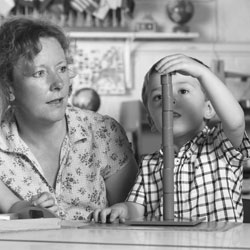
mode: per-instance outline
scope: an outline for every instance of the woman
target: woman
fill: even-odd
[[[124,200],[135,178],[137,171],[137,165],[124,131],[114,119],[91,112],[68,106],[68,98],[70,90],[70,79],[72,75],[69,69],[69,43],[61,29],[48,22],[21,17],[16,17],[6,21],[0,28],[0,76],[2,101],[0,147],[0,180],[21,199],[29,201],[43,193],[49,193],[54,199],[55,204],[58,208],[58,215],[63,219],[74,219],[89,220],[94,209],[105,207]]]

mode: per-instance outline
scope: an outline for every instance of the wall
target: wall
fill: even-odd
[[[189,24],[191,32],[198,32],[200,37],[192,41],[142,41],[134,41],[130,43],[130,55],[131,83],[133,87],[127,95],[123,96],[102,96],[102,105],[100,109],[100,113],[111,115],[120,122],[120,117],[121,103],[130,100],[140,100],[141,87],[144,75],[150,66],[157,60],[167,54],[178,52],[185,53],[199,58],[209,65],[211,65],[214,59],[225,59],[225,70],[250,74],[250,32],[247,32],[250,21],[250,0],[193,0],[195,8],[195,12],[193,17]],[[144,16],[150,13],[155,19],[158,24],[159,31],[166,32],[171,32],[174,24],[170,21],[166,15],[166,8],[167,0],[135,0],[136,6],[134,12],[134,17],[129,24],[130,30],[134,30],[137,21],[141,20]],[[248,98],[248,84],[243,85],[229,79],[226,80],[238,98]]]
[[[205,62],[207,65],[212,66],[214,60],[218,60],[220,59],[225,61],[225,71],[236,72],[246,74],[250,74],[250,44],[241,44],[241,47],[236,44],[226,44],[222,43],[218,44],[203,43],[176,41],[166,41],[162,42],[158,41],[150,42],[134,42],[131,46],[131,64],[132,74],[131,78],[133,82],[133,88],[129,94],[125,96],[102,96],[102,102],[103,104],[100,110],[101,113],[108,114],[119,120],[121,103],[125,101],[141,99],[141,90],[144,76],[151,65],[165,55],[173,53],[184,53],[191,56],[196,57]],[[242,82],[237,79],[227,79],[226,82],[230,88],[231,88],[237,99],[246,99],[250,98],[250,86],[249,82]]]
[[[249,30],[250,20],[250,1],[248,0],[192,0],[195,8],[194,16],[193,17],[188,24],[190,26],[191,32],[198,32],[200,35],[199,41],[206,42],[250,42],[250,34]],[[135,26],[136,21],[140,20],[147,14],[151,14],[158,24],[160,31],[167,32],[171,32],[172,28],[174,25],[169,19],[166,14],[166,5],[169,0],[135,0],[136,5],[134,15],[134,19],[130,27],[132,30]]]
[[[120,103],[129,99],[140,99],[140,91],[144,74],[151,64],[163,56],[176,51],[180,51],[192,55],[196,55],[210,65],[212,60],[221,58],[226,60],[225,66],[226,70],[246,73],[250,74],[250,51],[248,43],[250,42],[250,32],[248,32],[250,23],[250,0],[193,0],[195,11],[194,15],[189,24],[191,32],[198,32],[200,37],[191,42],[150,42],[145,41],[140,44],[136,43],[132,45],[131,51],[132,63],[131,61],[132,75],[132,79],[134,87],[129,96],[107,97],[102,97],[104,105],[99,112],[107,113],[119,120]],[[146,15],[150,13],[154,18],[158,24],[160,31],[167,32],[171,32],[174,25],[169,19],[166,14],[166,8],[167,0],[135,0],[136,6],[134,12],[134,17],[130,25],[131,30],[135,29],[136,22],[140,20]],[[113,103],[116,103],[115,108]]]
[[[213,66],[213,60],[224,60],[226,71],[250,74],[250,34],[249,30],[250,22],[250,0],[193,0],[195,8],[195,12],[193,17],[189,24],[191,32],[197,32],[201,35],[193,41],[131,41],[130,45],[130,55],[131,83],[133,87],[127,95],[121,96],[101,96],[102,105],[99,112],[103,114],[108,114],[121,122],[121,111],[122,103],[127,101],[140,100],[143,77],[151,65],[156,61],[165,55],[173,53],[184,53],[204,61],[207,65]],[[158,25],[158,31],[165,32],[171,32],[174,25],[166,15],[166,7],[167,0],[135,0],[136,6],[134,13],[134,19],[128,24],[131,31],[135,30],[136,22],[141,20],[145,15],[150,14],[154,17]],[[238,79],[233,79],[227,78],[226,83],[238,100],[243,99],[250,99],[250,80],[243,82]],[[161,139],[160,135],[152,136],[148,128],[146,135],[142,136],[139,145],[140,153],[148,153],[159,147],[159,143]],[[127,117],[132,117],[133,121],[128,126],[134,125],[135,127],[139,126],[141,118],[137,108],[130,108]],[[249,191],[249,183],[245,179],[243,189]],[[250,133],[250,120],[248,119],[246,128],[249,135]],[[123,117],[125,120],[124,125],[130,120]]]

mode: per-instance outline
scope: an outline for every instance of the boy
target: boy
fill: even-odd
[[[207,221],[224,221],[241,222],[243,213],[241,195],[242,183],[243,161],[249,156],[250,148],[250,143],[245,133],[245,123],[243,110],[225,85],[203,64],[197,60],[183,55],[176,54],[165,57],[153,66],[146,75],[142,92],[142,99],[148,113],[148,117],[153,130],[162,131],[162,103],[160,74],[167,73],[174,73],[173,78],[173,131],[175,151],[174,179],[175,201],[175,217],[180,219],[203,218]],[[95,221],[107,222],[105,217],[109,216],[112,223],[117,217],[121,221],[146,216],[162,216],[162,174],[163,160],[161,150],[143,158],[137,179],[125,203],[116,204],[101,211],[97,209],[94,214]],[[215,115],[215,111],[220,119],[219,123],[210,129],[206,123]]]

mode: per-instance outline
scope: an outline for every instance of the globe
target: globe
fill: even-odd
[[[191,1],[185,0],[170,0],[168,4],[167,5],[167,14],[170,20],[177,24],[173,29],[174,32],[180,31],[185,32],[189,32],[189,27],[185,25],[193,16],[194,12],[194,7]]]

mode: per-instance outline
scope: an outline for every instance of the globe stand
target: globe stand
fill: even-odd
[[[161,75],[162,95],[162,135],[163,157],[163,207],[163,221],[160,217],[146,218],[130,221],[126,221],[126,224],[130,225],[145,226],[194,226],[199,224],[203,221],[201,220],[178,219],[174,218],[174,154],[173,131],[173,102],[172,79],[172,74],[165,75]]]
[[[190,27],[186,25],[178,25],[174,26],[172,30],[173,30],[174,33],[181,32],[186,33],[190,32]]]

